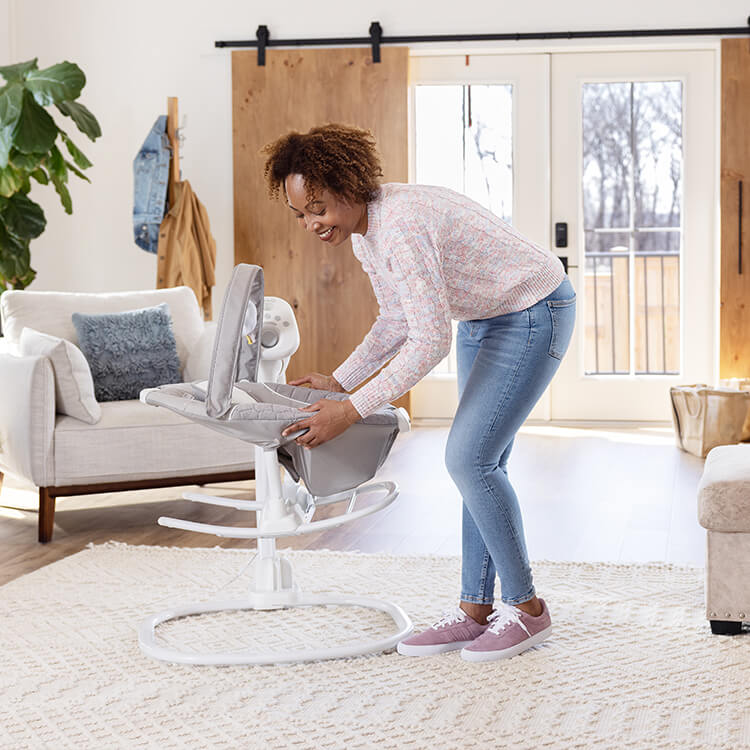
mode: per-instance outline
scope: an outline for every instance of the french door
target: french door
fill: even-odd
[[[714,382],[716,358],[714,349],[718,284],[716,275],[717,163],[715,52],[707,50],[554,55],[551,64],[551,189],[552,223],[567,223],[570,257],[576,260],[570,274],[579,296],[578,326],[572,345],[550,389],[550,415],[552,419],[661,420],[670,418],[669,386],[679,383]]]
[[[717,130],[715,50],[413,57],[411,61],[412,97],[412,181],[446,185],[480,201],[533,240],[568,258],[569,274],[579,296],[578,319],[570,350],[552,384],[533,412],[531,419],[659,421],[670,418],[669,386],[679,382],[712,382],[715,376],[716,278]],[[456,408],[455,359],[450,357],[411,392],[414,417],[451,417]]]

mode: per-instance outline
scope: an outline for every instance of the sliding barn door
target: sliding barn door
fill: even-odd
[[[722,44],[721,154],[721,302],[720,325],[720,378],[743,377],[750,376],[750,256],[747,252],[750,240],[747,230],[750,226],[750,136],[748,121],[750,117],[750,42],[746,39],[723,39]]]
[[[301,346],[289,365],[289,380],[311,370],[329,374],[349,355],[372,325],[378,308],[367,277],[352,252],[350,241],[339,247],[330,247],[299,227],[283,198],[274,202],[269,200],[263,177],[264,157],[259,152],[265,144],[292,130],[303,132],[314,126],[335,122],[366,128],[374,132],[382,159],[385,181],[408,182],[407,78],[408,74],[408,52],[406,48],[381,49],[382,62],[373,64],[370,49],[266,50],[266,66],[258,66],[256,51],[241,51],[232,53],[233,110],[235,261],[257,264],[265,268],[266,294],[285,298],[295,310],[301,332]]]

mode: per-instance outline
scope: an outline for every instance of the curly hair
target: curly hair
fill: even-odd
[[[383,175],[374,137],[370,131],[341,124],[328,124],[310,129],[307,133],[291,132],[264,147],[261,152],[268,155],[265,163],[264,174],[268,187],[269,196],[275,200],[283,190],[284,180],[291,174],[300,174],[304,179],[308,199],[323,190],[328,190],[349,203],[368,203],[374,198]]]

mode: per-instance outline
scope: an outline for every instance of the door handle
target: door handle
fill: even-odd
[[[738,186],[738,272],[741,276],[743,272],[742,267],[742,225],[743,203],[743,181],[739,179]]]

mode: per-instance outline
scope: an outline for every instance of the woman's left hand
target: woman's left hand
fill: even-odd
[[[283,430],[282,436],[286,436],[291,433],[303,429],[309,429],[306,433],[295,439],[297,443],[307,448],[316,447],[336,437],[342,433],[350,426],[360,419],[360,415],[349,399],[343,400],[322,399],[300,410],[302,411],[315,412],[312,416],[294,423]]]

